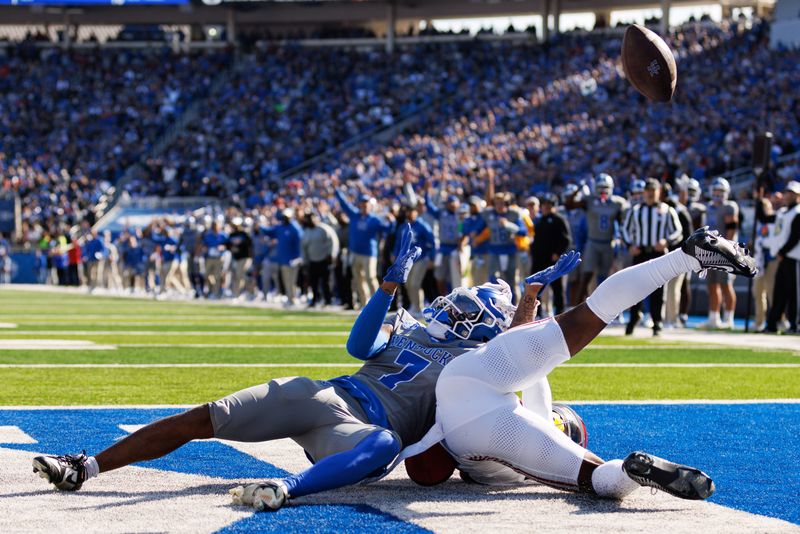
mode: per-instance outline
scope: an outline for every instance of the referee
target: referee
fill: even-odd
[[[682,235],[682,228],[676,210],[660,200],[662,188],[659,181],[649,177],[645,182],[645,187],[642,203],[636,205],[629,210],[623,226],[623,238],[628,246],[634,265],[639,264],[664,255],[670,248],[680,242]],[[650,294],[650,311],[653,322],[653,336],[659,336],[662,326],[662,310],[664,290],[662,286]],[[631,307],[629,321],[626,328],[626,335],[631,335],[640,318],[642,301]]]

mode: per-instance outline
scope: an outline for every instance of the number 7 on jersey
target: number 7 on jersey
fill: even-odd
[[[399,383],[408,382],[412,381],[415,377],[430,365],[431,362],[408,350],[403,350],[397,356],[395,363],[404,367],[396,373],[384,375],[378,380],[390,390],[394,390]]]

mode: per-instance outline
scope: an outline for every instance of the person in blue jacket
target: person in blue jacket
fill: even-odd
[[[343,192],[337,189],[335,193],[343,210],[349,218],[349,247],[352,263],[353,282],[358,296],[359,302],[362,307],[366,304],[369,295],[373,294],[377,288],[377,263],[379,239],[381,235],[390,233],[394,226],[394,217],[390,213],[386,213],[386,220],[381,219],[371,213],[376,203],[374,198],[366,194],[359,195],[357,208],[347,199]]]
[[[276,240],[275,255],[274,260],[279,265],[281,278],[287,298],[287,305],[295,305],[296,298],[298,273],[302,264],[301,239],[303,232],[302,228],[293,218],[293,209],[284,209],[278,214],[279,224],[265,230],[266,235]]]
[[[419,213],[416,206],[406,206],[404,209],[405,221],[410,224],[413,236],[411,245],[420,247],[422,253],[412,267],[406,283],[406,287],[410,302],[409,312],[413,314],[420,314],[423,308],[424,296],[422,288],[423,280],[427,271],[433,264],[434,255],[436,250],[434,234],[429,225],[418,217]],[[399,228],[392,255],[393,259],[398,257],[402,243],[401,234],[406,231],[404,225]]]

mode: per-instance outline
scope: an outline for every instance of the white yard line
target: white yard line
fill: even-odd
[[[47,369],[70,368],[182,368],[320,368],[361,367],[363,363],[296,363],[187,363],[119,364],[115,363],[101,364],[94,363],[78,364],[0,364],[0,368],[16,369],[37,368]],[[800,364],[785,363],[645,363],[587,363],[583,364],[566,364],[560,369],[573,368],[800,368]]]
[[[111,350],[116,350],[116,345],[100,345],[90,341],[78,340],[60,340],[56,339],[38,340],[28,340],[24,339],[20,340],[6,340],[0,339],[0,351],[7,350],[38,350],[61,351],[65,350],[74,351]]]

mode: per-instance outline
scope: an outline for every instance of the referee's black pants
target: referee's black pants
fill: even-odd
[[[662,285],[654,291],[647,297],[649,300],[651,317],[654,325],[652,330],[660,332],[662,324],[662,313],[664,294],[664,289]],[[631,334],[641,318],[641,309],[644,301],[640,301],[630,308],[630,320],[626,328],[626,333]],[[647,251],[643,251],[638,255],[633,257],[632,265],[637,265],[648,261],[657,258],[664,256],[665,252]]]
[[[791,329],[796,331],[798,326],[798,294],[800,290],[800,277],[798,261],[784,256],[778,265],[773,293],[772,304],[768,315],[766,329],[770,331],[776,331],[778,322],[785,311]]]
[[[550,283],[552,295],[554,314],[559,315],[565,311],[565,299],[563,283],[562,281],[563,277],[560,277]],[[531,269],[531,273],[535,273],[545,269],[555,264],[555,261],[544,261],[538,258],[534,258]]]

